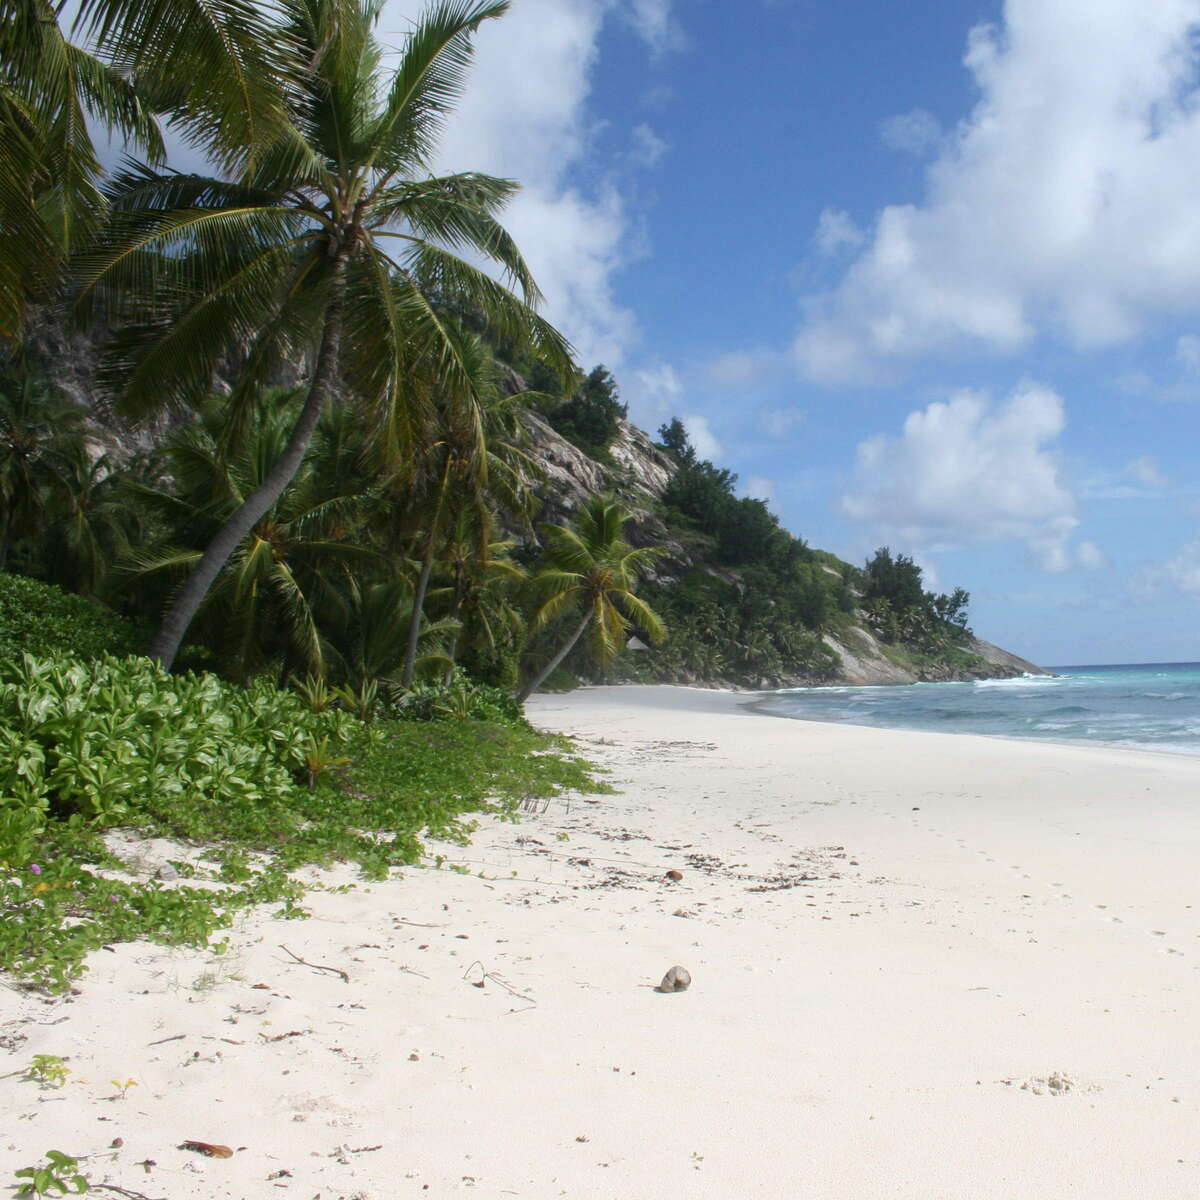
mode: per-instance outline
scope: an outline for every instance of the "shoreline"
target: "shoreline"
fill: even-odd
[[[407,870],[382,883],[363,883],[343,868],[317,874],[328,888],[304,899],[313,919],[285,922],[263,909],[240,921],[223,956],[132,943],[94,955],[78,995],[48,1002],[0,988],[0,1076],[0,1104],[15,1117],[0,1140],[0,1179],[52,1147],[82,1156],[93,1180],[172,1200],[247,1200],[280,1194],[336,1200],[462,1195],[649,1199],[672,1189],[715,1200],[802,1192],[825,1200],[1132,1199],[1189,1200],[1200,1191],[1200,1052],[1192,1028],[1200,989],[1200,900],[1191,900],[1200,838],[1200,760],[1124,750],[792,720],[791,729],[747,709],[746,693],[631,685],[535,697],[529,715],[537,726],[577,735],[581,752],[611,772],[614,795],[560,797],[509,823],[486,818],[469,846],[429,845],[458,870]],[[72,1074],[60,1089],[18,1077],[35,1053],[64,1056]],[[664,996],[653,988],[675,963],[692,973],[688,991]],[[208,1159],[178,1148],[187,1138],[229,1145],[232,1159]],[[110,1079],[138,1081],[120,1100]]]

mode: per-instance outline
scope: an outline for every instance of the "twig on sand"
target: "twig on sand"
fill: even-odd
[[[180,1034],[171,1036],[146,1044],[150,1047],[156,1046],[182,1039],[188,1035],[180,1033]]]
[[[281,944],[278,947],[283,950],[295,961],[300,964],[315,970],[322,971],[338,975],[342,978],[344,982],[349,983],[350,979],[348,972],[339,968],[325,965],[311,963],[299,957],[287,947]]]
[[[490,980],[497,984],[511,995],[525,1001],[530,1004],[536,1006],[537,1002],[533,997],[523,994],[516,990],[497,974],[489,972],[480,960],[475,960],[464,973],[463,979],[466,979],[475,968],[479,967],[482,973],[480,980],[473,985],[481,987],[485,981]]]
[[[115,1185],[92,1182],[89,1186],[92,1191],[100,1190],[108,1191],[131,1200],[167,1200],[167,1198],[151,1198],[142,1193]]]

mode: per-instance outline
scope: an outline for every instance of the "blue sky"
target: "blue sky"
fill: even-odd
[[[810,543],[859,562],[881,543],[917,557],[937,586],[971,591],[973,627],[983,636],[1046,663],[1200,659],[1200,496],[1193,444],[1200,384],[1200,0],[945,0],[937,5],[793,0],[514,0],[511,14],[481,31],[473,86],[446,135],[442,166],[507,173],[526,184],[508,219],[544,287],[550,316],[575,340],[586,366],[603,361],[616,373],[633,419],[651,431],[673,413],[685,417],[696,443]],[[382,31],[401,31],[419,3],[389,0]]]

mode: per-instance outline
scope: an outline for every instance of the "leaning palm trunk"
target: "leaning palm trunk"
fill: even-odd
[[[252,492],[215,535],[174,600],[150,646],[149,655],[167,669],[171,668],[187,631],[211,588],[235,550],[264,515],[277,503],[303,461],[325,405],[333,393],[337,375],[342,323],[340,303],[334,298],[327,309],[321,344],[305,404],[283,451],[257,489]]]
[[[416,587],[407,639],[405,661],[402,676],[402,683],[405,688],[411,687],[415,673],[417,651],[423,620],[423,607],[432,570],[434,553],[434,540],[431,532]]]
[[[448,460],[445,466],[436,504],[431,518],[424,556],[415,592],[407,640],[405,661],[402,676],[402,683],[405,688],[411,687],[415,672],[418,646],[423,619],[423,608],[433,565],[451,467]]]
[[[575,646],[591,621],[593,614],[592,609],[588,607],[581,621],[565,644],[534,679],[519,692],[517,698],[520,703],[524,703],[532,693],[536,691],[549,676],[561,663]]]

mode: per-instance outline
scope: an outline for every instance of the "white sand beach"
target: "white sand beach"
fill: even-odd
[[[96,954],[74,997],[48,1000],[0,987],[0,1183],[53,1147],[78,1156],[92,1181],[161,1200],[450,1196],[644,1200],[665,1195],[875,1200],[1195,1200],[1200,1183],[1200,759],[809,723],[755,715],[738,695],[661,687],[620,687],[538,698],[529,707],[535,724],[579,736],[585,754],[609,769],[617,794],[563,798],[516,824],[485,821],[469,847],[430,847],[470,873],[430,869],[307,898],[311,921],[246,917],[223,956],[132,943]],[[71,1072],[63,1087],[41,1087],[21,1074],[35,1054],[61,1055]],[[664,995],[653,988],[674,963],[691,972],[690,990]],[[209,1158],[179,1147],[188,1139],[230,1146],[232,1158]],[[110,1081],[133,1079],[124,1099]]]

